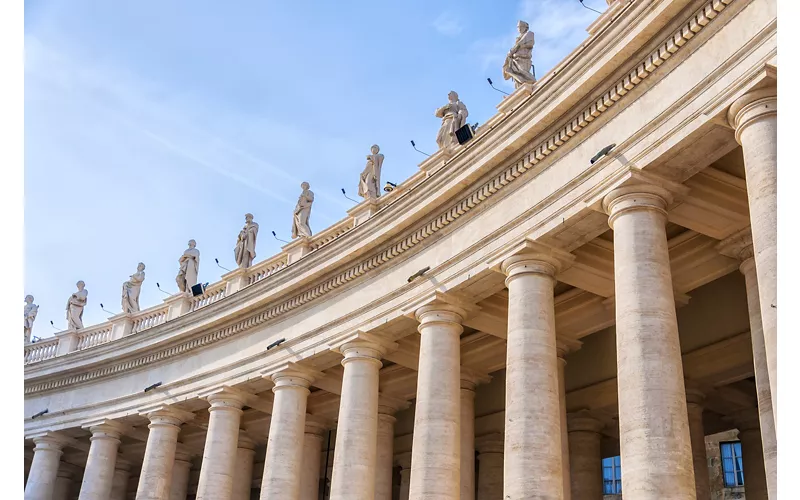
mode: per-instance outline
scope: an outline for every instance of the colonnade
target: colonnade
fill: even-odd
[[[505,433],[474,439],[474,390],[483,378],[461,367],[459,338],[470,306],[441,295],[416,309],[420,344],[412,454],[397,458],[401,468],[400,498],[448,500],[473,499],[477,479],[479,500],[536,498],[584,500],[602,498],[600,443],[602,424],[588,412],[565,413],[564,355],[576,345],[556,337],[554,291],[557,273],[572,263],[572,254],[529,240],[499,261],[508,289]],[[607,191],[601,203],[613,230],[620,451],[627,495],[635,499],[709,498],[702,425],[702,393],[684,381],[665,225],[674,194],[670,183],[648,182],[636,176]],[[776,252],[775,143],[776,97],[760,90],[737,101],[729,115],[744,152],[751,216],[752,256],[743,258],[742,271],[746,275],[760,413],[740,428],[743,446],[766,459],[765,489],[773,499],[777,426],[772,409],[777,400],[775,301]],[[395,346],[379,337],[362,333],[334,348],[343,355],[343,376],[330,495],[330,500],[390,500],[394,413],[406,403],[386,400],[379,392],[380,360]],[[274,396],[260,500],[316,500],[320,466],[308,458],[321,455],[321,427],[306,417],[308,390],[319,374],[296,364],[271,373]],[[240,393],[223,387],[202,396],[210,402],[210,415],[196,499],[201,500],[239,500],[249,492],[253,445],[239,435],[243,401]],[[151,423],[136,499],[184,499],[188,472],[186,457],[176,454],[178,430],[191,416],[166,406],[146,413]],[[93,435],[79,500],[102,500],[112,495],[120,436],[125,430],[110,420],[87,425]],[[36,444],[25,499],[51,499],[58,485],[58,459],[67,441],[54,432],[32,438]],[[748,500],[762,498],[756,466],[750,466]],[[480,471],[476,479],[474,464],[476,450]]]

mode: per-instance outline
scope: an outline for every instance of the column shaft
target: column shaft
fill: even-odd
[[[506,284],[509,291],[506,378],[504,496],[512,499],[533,498],[563,499],[562,451],[558,371],[554,317],[554,277],[558,263],[534,255],[512,257],[502,264],[507,275]]]
[[[231,500],[250,500],[253,478],[254,457],[255,453],[254,449],[255,445],[252,441],[240,435],[238,446],[236,452],[236,462]]]
[[[211,405],[209,409],[210,415],[196,495],[196,500],[230,500],[233,489],[233,477],[235,470],[236,454],[243,403],[242,396],[223,390],[219,392],[206,396]]]
[[[475,421],[475,385],[472,381],[461,379],[461,456],[460,475],[461,477],[460,500],[475,500]]]
[[[490,435],[477,440],[476,445],[478,452],[478,457],[477,500],[503,500],[503,480],[504,458],[503,451],[504,445],[502,435]]]
[[[778,499],[777,480],[777,442],[770,383],[762,324],[755,263],[754,258],[748,258],[740,265],[740,270],[745,277],[747,293],[748,308],[750,319],[750,327],[759,415],[759,420],[768,492],[771,499]]]
[[[687,408],[694,470],[696,498],[698,500],[710,500],[711,496],[710,481],[706,451],[705,440],[705,433],[703,423],[703,410],[702,401],[704,397],[701,393],[690,389],[687,393]]]
[[[382,407],[379,406],[377,441],[376,475],[374,500],[392,500],[393,471],[394,427],[396,420],[392,412],[382,412]]]
[[[299,500],[318,500],[319,496],[319,488],[321,472],[321,463],[323,436],[324,429],[320,427],[316,427],[310,428],[307,424],[303,439],[303,447],[302,464]]]
[[[773,406],[777,407],[777,182],[777,104],[776,89],[768,88],[749,93],[735,102],[729,112],[729,121],[735,129],[738,142],[742,145],[755,261],[765,348]],[[777,435],[777,411],[773,415]]]
[[[609,223],[614,231],[614,247],[617,364],[621,460],[626,495],[639,499],[694,498],[695,486],[683,373],[665,225],[669,193],[655,186],[634,186],[616,190],[606,197],[604,204],[610,214]]]
[[[190,470],[192,465],[188,456],[178,454],[173,465],[170,489],[169,500],[186,500],[190,476]]]
[[[399,500],[409,500],[410,494],[411,455],[410,451],[397,456],[395,460],[397,464],[401,467],[400,474],[399,496]]]
[[[64,471],[60,470],[57,476],[52,500],[70,500],[70,496],[72,489],[72,473],[68,471]],[[114,500],[112,496],[112,500]]]
[[[127,500],[131,465],[127,463],[120,463],[124,461],[118,459],[115,469],[112,481],[112,486],[110,500]]]
[[[298,500],[300,493],[300,477],[307,402],[311,377],[299,372],[285,371],[276,374],[272,377],[275,382],[273,412],[271,421],[260,496],[260,500]]]
[[[148,438],[136,495],[136,500],[167,500],[170,493],[173,467],[177,448],[177,440],[181,425],[185,419],[191,418],[192,414],[180,415],[186,412],[179,412],[164,408],[147,414],[150,421]]]
[[[110,497],[120,441],[120,431],[116,425],[106,423],[90,427],[92,434],[91,443],[79,496],[79,500],[106,500]]]
[[[558,348],[558,374],[559,396],[560,418],[561,442],[562,474],[562,480],[564,496],[564,500],[571,500],[571,487],[568,434],[566,410],[565,370],[566,362],[565,358],[567,350]]]
[[[603,479],[600,431],[603,427],[602,423],[584,411],[568,415],[568,442],[570,458],[570,469],[571,491],[573,500],[603,500]]]
[[[414,500],[459,500],[460,490],[460,335],[463,330],[461,322],[465,313],[458,308],[442,304],[425,306],[416,311],[421,338],[413,439],[409,497]]]
[[[742,446],[742,455],[745,490],[745,498],[748,500],[766,500],[769,498],[767,488],[767,484],[765,472],[760,432],[759,428],[755,424],[744,429],[746,430],[740,430],[739,436]]]
[[[375,489],[378,415],[379,371],[382,365],[380,359],[382,354],[379,346],[366,342],[357,341],[343,345],[340,350],[346,356],[342,362],[344,370],[334,457],[330,500],[374,500]]]
[[[24,500],[50,500],[54,493],[64,441],[51,435],[32,438],[35,445],[33,459],[24,492]]]

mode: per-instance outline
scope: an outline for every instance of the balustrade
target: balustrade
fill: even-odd
[[[247,277],[246,284],[248,286],[260,281],[285,268],[288,264],[288,257],[284,252],[272,258],[264,261],[252,267]]]
[[[159,325],[163,323],[167,320],[169,310],[169,306],[160,306],[156,309],[153,309],[142,311],[134,315],[131,333],[136,333]]]
[[[24,363],[27,364],[55,357],[57,352],[59,339],[55,337],[53,338],[25,345],[24,352]]]
[[[108,323],[105,323],[79,332],[76,350],[81,350],[99,345],[110,341],[111,339],[112,326]]]
[[[191,312],[214,303],[219,300],[220,300],[226,296],[226,283],[222,281],[209,286],[203,294],[192,298],[190,305],[189,312]]]

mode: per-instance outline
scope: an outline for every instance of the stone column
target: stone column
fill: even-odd
[[[406,401],[379,395],[378,414],[377,451],[376,463],[375,500],[392,500],[394,449],[394,427],[396,420],[394,416],[397,411],[409,407]]]
[[[399,496],[399,500],[409,500],[410,494],[410,479],[412,455],[409,451],[398,455],[395,458],[395,462],[401,467],[400,476]]]
[[[375,492],[378,415],[379,372],[382,366],[381,359],[387,349],[381,342],[360,338],[343,344],[338,350],[345,356],[342,362],[344,371],[337,427],[330,500],[374,500]]]
[[[595,418],[586,409],[575,413],[571,413],[567,416],[568,440],[570,459],[571,492],[573,500],[603,500],[603,479],[601,445],[602,436],[600,432],[604,426],[602,422]]]
[[[190,476],[190,472],[192,465],[190,457],[188,454],[177,452],[175,458],[172,471],[172,477],[170,485],[170,489],[169,500],[186,500]]]
[[[236,462],[233,479],[233,487],[231,500],[250,500],[253,478],[253,473],[255,449],[255,443],[248,437],[240,432],[236,454]]]
[[[706,452],[705,439],[705,434],[703,424],[703,407],[702,403],[705,398],[705,394],[695,387],[687,379],[686,384],[687,387],[686,392],[688,416],[695,480],[696,500],[710,500],[711,496],[708,463]]]
[[[99,423],[88,426],[92,434],[91,443],[79,496],[79,500],[108,500],[111,494],[113,480],[122,431],[122,427],[114,421],[104,420]]]
[[[695,493],[695,484],[682,363],[666,234],[666,209],[672,197],[665,189],[651,185],[636,185],[616,189],[604,198],[603,204],[609,215],[609,224],[614,231],[614,252],[618,397],[621,459],[626,496],[643,500],[669,498],[692,498]]]
[[[196,500],[231,500],[233,488],[233,476],[235,471],[237,446],[242,409],[245,403],[242,395],[227,388],[222,388],[204,396],[211,405],[209,409],[210,414],[196,496]]]
[[[503,436],[500,434],[492,434],[477,439],[475,444],[478,451],[478,459],[479,463],[477,484],[478,488],[477,500],[503,500],[503,481],[504,457],[503,453],[504,445]]]
[[[421,337],[414,427],[412,445],[412,455],[409,497],[414,500],[458,500],[460,491],[460,335],[463,330],[461,323],[466,313],[461,308],[444,303],[421,306],[416,312]]]
[[[49,500],[53,497],[63,448],[70,440],[53,432],[47,432],[32,438],[35,445],[33,458],[24,492],[24,500]]]
[[[506,259],[502,265],[508,291],[508,323],[506,375],[504,496],[512,499],[533,498],[564,499],[562,465],[561,424],[555,327],[554,295],[555,275],[563,263],[557,256],[565,253],[530,242],[529,252]],[[570,261],[568,254],[563,259]]]
[[[183,423],[193,418],[195,414],[164,406],[144,413],[150,420],[148,437],[137,489],[136,500],[167,500],[169,496],[178,437]]]
[[[768,371],[773,405],[777,406],[777,200],[777,88],[767,88],[748,93],[737,100],[729,110],[728,119],[735,132],[736,139],[742,146],[744,161],[755,263]],[[777,413],[773,411],[773,415],[777,435]]]
[[[307,417],[303,441],[302,468],[300,476],[300,500],[318,500],[319,496],[319,488],[321,473],[322,448],[326,427],[319,421]]]
[[[754,410],[746,410],[736,415],[734,420],[739,430],[739,438],[741,442],[744,479],[745,487],[745,499],[750,500],[768,500],[768,496],[760,429],[758,419],[758,413]]]
[[[309,372],[293,365],[272,375],[275,385],[273,389],[274,397],[273,411],[271,419],[260,497],[261,500],[298,500],[300,492],[300,479],[307,401],[310,385],[315,377]]]
[[[131,463],[123,459],[118,458],[115,466],[114,475],[112,479],[112,484],[110,500],[127,500],[128,494],[129,481],[132,467]]]
[[[52,500],[70,500],[70,496],[72,488],[72,481],[73,473],[60,467],[56,479]]]
[[[475,391],[478,383],[488,381],[488,377],[482,377],[465,367],[461,367],[461,410],[460,414],[461,422],[461,440],[460,447],[461,451],[460,476],[460,500],[475,500]]]
[[[758,283],[753,253],[752,238],[748,227],[721,242],[719,247],[721,254],[741,260],[740,271],[745,277],[753,357],[761,436],[769,496],[773,499],[777,499],[777,444],[769,375],[762,324],[760,303],[758,291]]]
[[[568,353],[579,349],[582,343],[579,341],[562,337],[557,339],[558,373],[560,417],[562,470],[562,476],[564,496],[564,500],[571,500],[571,486],[568,433],[566,405],[565,373],[566,360],[565,358]]]

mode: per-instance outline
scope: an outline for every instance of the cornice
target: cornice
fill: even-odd
[[[190,339],[118,362],[111,360],[103,366],[65,376],[57,374],[44,376],[45,380],[26,383],[24,394],[31,394],[58,389],[78,383],[88,382],[146,366],[225,340],[241,332],[254,328],[306,305],[346,285],[406,253],[476,208],[527,172],[546,160],[549,155],[561,148],[585,129],[589,124],[615,105],[702,30],[733,0],[707,0],[683,25],[660,43],[658,47],[637,63],[621,78],[601,92],[590,104],[574,114],[523,155],[456,201],[443,211],[393,243],[355,264],[286,299],[279,300],[260,308],[258,312],[227,325]],[[230,296],[204,309],[208,315],[221,311]],[[251,286],[238,293],[251,296],[264,287]],[[355,227],[334,240],[341,245],[350,233],[355,233],[361,228]],[[173,323],[180,324],[190,320],[184,316]],[[285,271],[278,274],[286,276]]]

